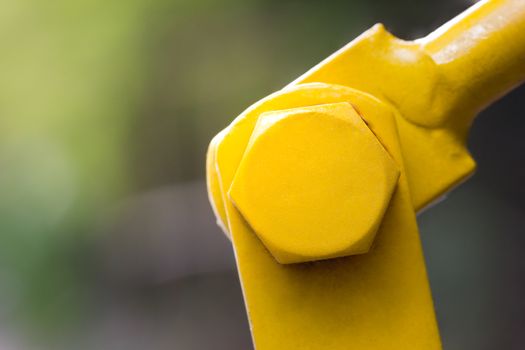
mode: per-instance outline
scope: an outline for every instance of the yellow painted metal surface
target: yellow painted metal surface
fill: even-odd
[[[207,169],[210,198],[220,224],[232,239],[256,349],[437,349],[441,347],[414,214],[473,172],[475,165],[464,145],[468,130],[476,112],[525,79],[525,2],[520,0],[491,0],[482,2],[425,38],[412,42],[396,39],[380,25],[375,26],[286,87],[251,106],[212,140],[208,154]]]
[[[281,263],[293,263],[319,260],[364,253],[368,252],[397,183],[399,171],[394,161],[352,106],[346,102],[289,109],[265,113],[259,116],[229,191],[230,199],[277,261]]]

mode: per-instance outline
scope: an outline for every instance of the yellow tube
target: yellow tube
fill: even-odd
[[[451,96],[450,111],[468,111],[477,112],[485,107],[520,83],[525,79],[525,0],[483,0],[455,18],[445,24],[424,38],[417,41],[432,58],[444,74]]]

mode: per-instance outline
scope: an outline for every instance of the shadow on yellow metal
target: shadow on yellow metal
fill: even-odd
[[[465,147],[467,132],[476,113],[523,80],[525,75],[525,0],[483,1],[425,38],[412,42],[403,41],[392,36],[380,25],[375,26],[285,88],[251,106],[212,140],[208,153],[207,170],[210,199],[221,226],[232,239],[256,349],[437,349],[441,347],[414,214],[463,180],[473,171],[475,164]]]

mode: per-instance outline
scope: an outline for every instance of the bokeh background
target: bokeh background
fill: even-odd
[[[205,149],[210,138],[252,102],[280,88],[375,23],[382,22],[400,38],[411,39],[423,36],[473,3],[465,0],[348,0],[340,1],[186,0],[70,1],[4,0],[0,2],[0,350],[65,349],[156,350],[173,349],[251,349],[250,336],[231,247],[216,226],[206,196],[204,180]],[[436,308],[445,349],[525,349],[525,88],[519,88],[478,116],[468,144],[479,165],[477,174],[438,205],[418,216]]]

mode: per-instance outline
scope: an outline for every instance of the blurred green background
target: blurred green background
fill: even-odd
[[[334,1],[190,0],[67,1],[3,0],[0,5],[0,350],[59,349],[251,349],[249,332],[231,248],[216,226],[207,201],[204,182],[204,158],[208,141],[248,105],[280,88],[375,23],[382,22],[400,38],[411,39],[423,36],[473,3],[465,0]],[[525,227],[525,88],[520,88],[481,114],[475,124],[468,144],[479,164],[478,173],[444,202],[419,216],[428,268],[445,349],[525,349]]]

